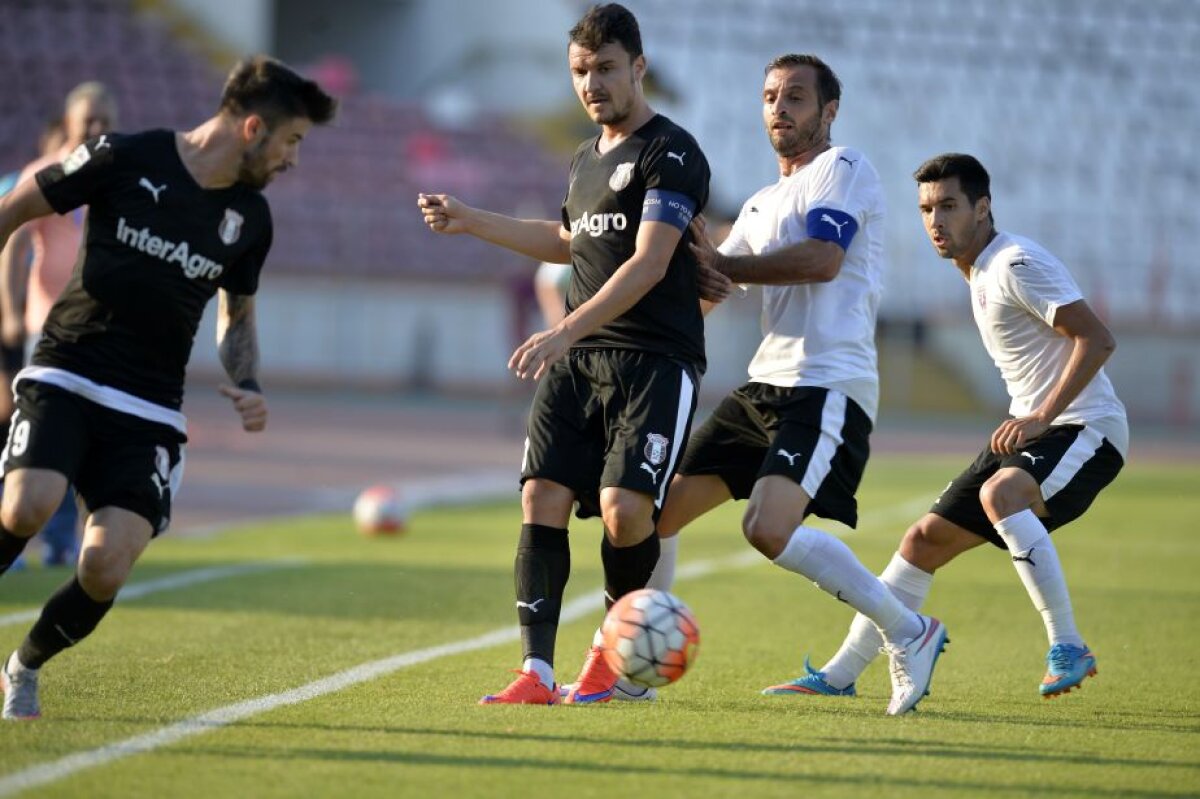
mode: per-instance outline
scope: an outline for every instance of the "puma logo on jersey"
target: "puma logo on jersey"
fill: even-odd
[[[110,148],[111,146],[107,139],[107,134],[102,134],[99,138],[96,144],[94,149],[98,151],[102,149]]]
[[[169,486],[169,485],[165,483],[162,477],[157,474],[155,474],[150,477],[153,484],[154,484],[160,495],[160,499],[166,496]]]
[[[837,161],[844,161],[852,167],[856,164],[856,161],[850,159],[843,155],[839,155]]]
[[[836,221],[828,214],[822,214],[820,220],[828,223],[835,227],[838,231],[838,236],[840,239],[842,227],[849,223],[849,221],[842,222],[840,224]]]
[[[642,462],[639,468],[647,472],[652,476],[652,480],[655,485],[657,485],[658,476],[662,469],[653,469],[647,462]]]
[[[795,458],[799,457],[803,454],[799,452],[793,453],[788,453],[785,449],[779,448],[776,454],[783,457],[788,460],[789,466],[795,466]]]
[[[1022,451],[1020,455],[1027,458],[1031,460],[1031,464],[1035,467],[1038,460],[1044,459],[1045,456],[1036,456],[1028,452]]]
[[[684,166],[684,156],[686,155],[686,151],[679,153],[668,151],[667,154],[667,158],[677,160],[681,166]]]
[[[598,237],[611,230],[624,231],[627,227],[627,219],[624,213],[600,213],[590,214],[586,212],[579,218],[571,221],[571,232],[572,238],[585,233],[593,237]]]
[[[135,228],[127,224],[125,218],[121,217],[118,221],[116,236],[119,241],[136,250],[169,263],[178,264],[186,277],[190,279],[204,278],[211,280],[217,279],[224,271],[225,266],[193,251],[187,242],[177,243],[152,234],[148,228]]]
[[[149,191],[152,195],[157,206],[159,200],[159,193],[167,188],[167,184],[157,187],[148,179],[146,177],[142,177],[139,181],[139,186]]]
[[[515,602],[518,609],[523,607],[528,609],[534,613],[540,612],[539,611],[538,605],[545,601],[545,598],[540,598],[530,603],[519,600]]]

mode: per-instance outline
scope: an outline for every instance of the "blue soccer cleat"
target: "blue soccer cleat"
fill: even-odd
[[[1047,665],[1047,672],[1038,690],[1045,699],[1067,693],[1074,688],[1080,687],[1084,679],[1097,674],[1095,657],[1086,646],[1077,646],[1070,644],[1055,644],[1050,649],[1046,657]]]
[[[825,674],[812,668],[807,655],[804,663],[805,675],[787,683],[768,687],[762,690],[762,695],[792,695],[801,694],[831,696],[857,696],[854,683],[840,689],[829,684],[825,679]]]

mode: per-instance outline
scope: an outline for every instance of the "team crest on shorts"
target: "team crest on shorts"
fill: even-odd
[[[224,244],[228,245],[232,245],[239,239],[244,218],[241,214],[233,210],[227,208],[223,219],[218,228],[219,237]]]
[[[610,177],[609,184],[610,188],[614,191],[620,191],[629,185],[633,174],[634,162],[626,162],[618,165]]]
[[[669,446],[669,439],[659,434],[652,433],[647,435],[647,442],[644,448],[644,456],[649,463],[655,466],[660,465],[666,458]]]

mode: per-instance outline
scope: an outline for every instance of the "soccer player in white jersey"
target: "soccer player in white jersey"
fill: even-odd
[[[1038,690],[1044,698],[1066,693],[1096,672],[1095,658],[1078,632],[1065,578],[1049,532],[1079,517],[1122,468],[1129,444],[1125,411],[1102,367],[1115,348],[1113,336],[1091,310],[1065,266],[1036,242],[994,229],[988,172],[973,156],[950,153],[931,158],[916,171],[921,215],[930,240],[940,256],[952,260],[969,284],[973,314],[985,347],[1000,371],[1011,397],[1010,418],[998,426],[976,461],[949,484],[928,513],[910,527],[880,580],[906,605],[918,610],[928,593],[933,573],[964,551],[988,542],[1007,550],[1032,602],[1042,615],[1050,645],[1046,674]],[[796,693],[854,695],[854,682],[875,655],[881,641],[868,621],[858,616],[839,652],[818,673],[806,665],[807,674],[796,681]]]
[[[802,576],[874,620],[892,661],[894,690],[888,714],[900,714],[914,707],[926,693],[947,634],[941,622],[908,609],[867,570],[840,539],[804,523],[810,513],[856,526],[856,492],[869,452],[869,437],[878,404],[878,375],[874,336],[884,263],[883,240],[884,198],[878,175],[861,151],[831,144],[830,129],[839,108],[841,85],[833,71],[814,55],[788,54],[767,64],[762,98],[765,129],[778,158],[780,179],[749,198],[719,252],[705,234],[696,236],[699,259],[738,283],[764,285],[763,340],[749,367],[750,381],[727,396],[703,425],[691,436],[658,527],[665,546],[650,586],[668,588],[676,551],[674,535],[692,520],[732,498],[749,500],[742,527],[748,542],[776,565]]]

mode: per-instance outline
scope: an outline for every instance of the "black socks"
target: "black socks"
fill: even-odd
[[[38,669],[48,660],[66,648],[79,642],[93,631],[113,604],[113,600],[98,602],[91,598],[80,585],[76,575],[71,580],[54,593],[45,605],[39,618],[17,651],[21,664],[31,669]]]
[[[538,658],[552,665],[559,617],[563,595],[570,571],[570,552],[567,529],[523,523],[514,566],[517,606],[525,659]]]
[[[659,558],[660,552],[660,544],[656,531],[638,544],[628,547],[617,548],[610,541],[606,534],[600,546],[605,577],[605,604],[608,609],[626,593],[646,587]]]

